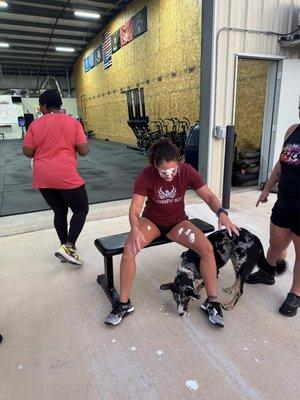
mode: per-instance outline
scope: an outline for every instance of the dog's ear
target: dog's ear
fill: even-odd
[[[173,281],[172,283],[162,284],[160,287],[161,290],[170,290],[172,291],[174,285]]]
[[[198,299],[200,299],[200,295],[199,294],[193,287],[189,287],[187,291],[187,294],[192,297]]]
[[[183,259],[185,259],[187,256],[187,251],[186,251],[182,252],[182,253],[180,257]]]

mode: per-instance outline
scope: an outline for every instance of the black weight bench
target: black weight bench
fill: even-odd
[[[128,232],[119,234],[96,239],[95,239],[94,243],[97,248],[104,257],[104,265],[105,273],[97,276],[97,281],[102,287],[112,304],[117,300],[119,296],[117,291],[114,286],[113,263],[113,256],[123,253],[124,247],[125,242],[128,236]],[[214,231],[214,226],[202,220],[198,219],[190,219],[190,222],[198,228],[204,233],[209,233]],[[166,244],[172,241],[164,236],[160,236],[151,242],[147,247],[151,247]]]

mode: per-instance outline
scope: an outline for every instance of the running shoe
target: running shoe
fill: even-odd
[[[131,314],[134,310],[134,308],[130,301],[129,299],[127,303],[121,303],[120,301],[116,301],[111,312],[107,316],[105,320],[105,323],[111,325],[118,325],[122,320],[126,316]]]
[[[289,293],[288,294],[286,299],[283,303],[279,309],[279,312],[282,314],[286,316],[295,316],[297,312],[297,308],[300,307],[300,296],[298,296],[295,294],[291,292]]]
[[[217,302],[211,302],[207,299],[200,307],[207,315],[210,322],[215,325],[224,328],[223,315],[221,307],[221,304]]]
[[[81,266],[83,265],[83,261],[81,260],[77,251],[75,247],[68,246],[64,244],[62,245],[61,245],[55,255],[57,257],[62,261],[70,263],[76,265]]]

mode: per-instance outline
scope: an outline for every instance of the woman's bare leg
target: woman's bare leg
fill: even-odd
[[[298,296],[300,296],[300,236],[298,236],[294,234],[292,234],[292,239],[294,244],[295,250],[295,263],[294,268],[293,283],[290,291]]]
[[[212,245],[204,234],[188,220],[185,220],[176,225],[167,235],[169,239],[182,245],[196,252],[201,257],[200,266],[200,270],[209,300],[216,301],[217,295],[217,269]]]
[[[120,268],[120,292],[119,301],[126,303],[129,298],[132,285],[135,275],[136,271],[136,267],[135,258],[139,250],[133,248],[130,241],[132,233],[130,232],[124,247]],[[142,217],[139,221],[139,229],[144,237],[146,242],[141,243],[140,249],[145,247],[161,234],[159,230],[154,223],[152,223],[149,219]]]
[[[291,242],[292,238],[292,233],[290,229],[284,228],[279,227],[270,222],[270,235],[269,246],[267,254],[267,260],[270,265],[276,266],[277,260],[286,258],[287,248]]]

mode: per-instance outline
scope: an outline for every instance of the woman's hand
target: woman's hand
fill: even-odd
[[[218,222],[218,228],[219,230],[223,228],[221,227],[224,226],[228,232],[231,237],[233,232],[234,233],[238,236],[239,236],[239,229],[230,219],[225,213],[221,212],[219,215]]]
[[[131,230],[130,238],[129,242],[134,254],[136,254],[140,252],[141,248],[141,244],[146,241],[143,234],[142,235],[141,231],[136,227]]]
[[[265,187],[259,197],[256,203],[256,206],[257,208],[260,202],[262,203],[266,203],[268,201],[268,197],[270,193],[270,191],[265,185]]]

